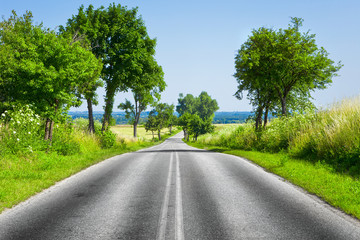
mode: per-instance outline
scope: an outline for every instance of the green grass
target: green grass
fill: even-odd
[[[253,151],[235,150],[225,147],[211,146],[199,143],[188,143],[192,146],[234,155],[246,158],[252,161],[262,167],[288,180],[294,184],[301,187],[309,192],[318,196],[333,206],[359,219],[360,219],[360,184],[359,180],[345,174],[341,174],[333,170],[330,166],[320,162],[312,163],[308,161],[292,158],[287,153],[273,153],[275,154]]]
[[[134,151],[160,143],[149,141],[135,141],[117,142],[115,146],[109,149],[101,149],[95,137],[84,133],[78,133],[74,136],[80,147],[80,152],[69,156],[64,156],[54,152],[47,153],[42,151],[36,151],[30,154],[14,155],[9,154],[4,156],[0,156],[0,212],[17,204],[23,201],[41,191],[53,185],[57,182],[70,176],[90,166],[110,157],[124,153]],[[171,136],[166,133],[163,136],[163,140]],[[179,131],[173,131],[173,135]]]

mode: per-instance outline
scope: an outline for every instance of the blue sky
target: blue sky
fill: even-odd
[[[202,91],[206,91],[219,102],[220,111],[248,111],[252,109],[247,100],[238,101],[233,95],[238,87],[234,76],[234,58],[242,43],[246,41],[252,30],[263,26],[278,29],[287,27],[290,21],[290,17],[300,17],[304,19],[303,31],[309,30],[316,35],[317,45],[325,48],[330,54],[330,58],[336,62],[341,60],[344,66],[339,72],[340,76],[333,79],[333,83],[328,89],[314,92],[315,104],[319,107],[325,107],[346,97],[358,96],[360,92],[360,0],[304,0],[300,1],[288,0],[224,0],[220,1],[208,0],[184,0],[180,1],[166,0],[83,1],[75,0],[50,1],[31,0],[0,0],[0,16],[7,18],[13,9],[19,14],[23,14],[27,10],[32,11],[36,23],[43,22],[45,26],[53,29],[57,26],[65,24],[68,18],[77,13],[79,6],[92,4],[96,7],[102,5],[106,7],[113,2],[132,7],[139,6],[139,12],[146,24],[150,37],[157,38],[156,59],[163,68],[168,86],[162,96],[161,102],[172,103],[176,105],[179,93],[198,95]],[[132,99],[132,95],[128,93],[119,93],[116,97],[116,106],[126,98]],[[104,90],[99,90],[99,105],[94,110],[102,110]],[[87,110],[84,105],[76,110],[83,111]]]

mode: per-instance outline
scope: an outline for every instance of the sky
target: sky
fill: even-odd
[[[120,4],[129,8],[138,7],[138,11],[145,23],[149,36],[157,39],[156,54],[156,60],[162,67],[165,74],[164,80],[168,85],[163,93],[160,101],[176,105],[180,93],[198,95],[205,90],[212,98],[216,99],[220,107],[219,111],[251,111],[252,107],[246,99],[239,101],[233,96],[237,89],[237,82],[233,76],[235,72],[234,61],[237,51],[248,38],[252,30],[263,26],[276,29],[287,28],[291,17],[302,17],[304,21],[301,31],[309,31],[316,34],[316,43],[327,50],[331,59],[336,62],[341,61],[344,66],[338,73],[340,76],[334,78],[331,86],[324,90],[318,90],[313,95],[315,105],[319,108],[324,108],[342,99],[360,95],[360,0],[223,0],[219,1],[211,0],[142,0],[104,1],[66,0],[59,1],[39,0],[0,0],[0,16],[8,18],[13,10],[22,15],[27,9],[33,13],[35,23],[42,23],[47,27],[53,29],[60,25],[65,25],[68,18],[77,13],[78,8],[83,4],[86,8],[90,3],[97,8],[101,6],[107,7],[112,3]],[[132,93],[118,93],[115,100],[115,107],[126,99],[133,100]],[[103,99],[104,89],[98,89],[99,105],[94,107],[94,111],[102,111],[104,103]],[[87,111],[84,103],[80,108],[72,108],[73,111]]]

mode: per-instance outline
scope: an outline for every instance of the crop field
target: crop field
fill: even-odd
[[[127,140],[129,141],[133,141],[137,140],[133,137],[133,126],[131,125],[117,125],[111,127],[112,132],[113,132],[118,135],[117,136],[118,138],[122,138]],[[148,140],[152,140],[153,138],[152,132],[150,131],[146,132],[146,131],[144,127],[145,126],[139,125],[137,129],[138,140],[139,139]],[[168,128],[164,128],[161,132],[162,135],[164,135],[169,133],[169,129]],[[154,132],[154,137],[157,138],[157,132]]]

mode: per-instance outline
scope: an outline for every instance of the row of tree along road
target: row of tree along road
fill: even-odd
[[[76,14],[71,17],[64,26],[60,26],[58,32],[46,28],[41,24],[34,24],[31,11],[19,17],[14,10],[9,19],[1,21],[0,27],[0,113],[13,109],[17,105],[29,105],[44,121],[45,128],[44,139],[52,142],[54,123],[66,120],[68,111],[72,107],[79,106],[83,100],[87,101],[89,124],[89,132],[94,134],[93,104],[97,104],[96,89],[103,85],[106,91],[102,131],[107,131],[111,118],[116,93],[126,91],[132,91],[134,99],[134,104],[127,100],[119,105],[119,109],[125,110],[126,116],[134,126],[134,136],[137,136],[137,127],[141,113],[150,105],[155,107],[150,114],[147,129],[154,131],[175,123],[174,106],[159,102],[161,93],[165,90],[166,85],[163,71],[154,58],[155,52],[156,40],[149,37],[143,21],[139,15],[137,8],[129,9],[120,5],[111,4],[108,8],[101,7],[96,9],[91,5],[87,8],[81,6]],[[210,118],[219,107],[212,108],[212,113],[204,114],[205,109],[201,109],[202,105],[196,105],[199,115],[196,121],[184,113],[194,114],[193,104],[187,101],[197,99],[188,94],[182,101],[192,105],[191,109],[181,105],[180,115],[185,114],[182,121],[182,125],[189,125],[191,118],[193,127],[184,127],[188,129],[195,129],[194,122],[207,122],[207,127],[210,131]],[[210,97],[204,92],[198,97],[207,101]],[[194,130],[196,135],[205,131]]]
[[[199,135],[214,130],[211,122],[218,107],[217,103],[204,91],[197,98],[189,94],[184,97],[181,93],[176,111],[180,114],[178,120],[174,115],[174,106],[160,102],[160,94],[165,90],[166,85],[163,71],[154,58],[155,52],[156,40],[149,37],[143,21],[138,14],[138,8],[128,9],[120,5],[112,4],[107,8],[101,7],[96,9],[91,5],[87,8],[81,6],[76,14],[71,17],[64,26],[60,26],[58,32],[45,28],[42,24],[34,25],[31,11],[19,17],[14,10],[9,19],[1,21],[0,27],[0,113],[13,108],[17,104],[29,104],[44,121],[45,128],[44,139],[51,142],[54,124],[67,119],[69,107],[77,107],[86,99],[88,108],[89,132],[94,134],[93,104],[97,104],[96,89],[103,85],[106,91],[102,130],[107,132],[111,117],[116,93],[126,91],[133,92],[134,102],[127,100],[117,107],[126,111],[126,116],[133,125],[135,138],[141,113],[149,106],[154,107],[149,116],[146,129],[160,133],[161,128],[178,124],[183,128],[187,140],[191,134],[196,140]],[[310,100],[312,90],[325,88],[342,65],[334,65],[325,49],[316,47],[314,34],[299,32],[303,19],[293,17],[288,29],[275,30],[263,27],[252,31],[252,34],[239,50],[235,60],[236,73],[234,75],[239,84],[235,96],[242,100],[244,90],[254,107],[256,128],[266,126],[269,112],[283,115],[313,106]]]
[[[166,85],[164,81],[162,68],[158,65],[154,57],[156,40],[149,37],[144,23],[137,13],[137,8],[129,9],[120,5],[111,4],[108,8],[101,7],[95,10],[91,4],[88,8],[80,7],[78,13],[70,18],[65,26],[61,26],[57,32],[47,29],[41,24],[35,26],[31,12],[18,16],[14,10],[9,19],[0,22],[0,95],[1,101],[0,112],[11,109],[14,104],[30,104],[39,115],[46,120],[45,139],[51,140],[54,122],[61,121],[65,118],[70,107],[79,106],[84,98],[87,102],[89,115],[89,131],[94,133],[94,123],[92,113],[92,105],[97,103],[96,88],[105,85],[106,91],[102,131],[106,130],[108,126],[113,107],[116,92],[131,90],[134,94],[136,111],[140,111],[158,100]],[[126,103],[119,106],[125,110],[130,106]]]

